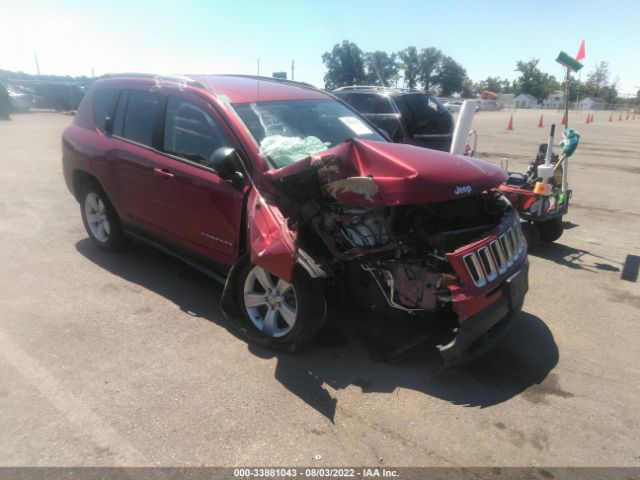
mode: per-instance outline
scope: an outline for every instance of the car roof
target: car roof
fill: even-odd
[[[327,94],[312,86],[303,83],[264,77],[237,75],[188,75],[188,77],[202,84],[217,95],[225,95],[231,103],[243,103],[265,101],[292,100],[323,99],[331,98]]]
[[[331,98],[328,94],[306,83],[272,78],[244,75],[230,75],[222,74],[208,75],[194,74],[170,76],[140,73],[123,73],[121,74],[107,74],[102,77],[110,84],[114,82],[134,80],[145,83],[162,81],[167,83],[188,84],[208,91],[219,97],[223,97],[231,103],[245,103],[263,101],[294,100],[324,99]]]

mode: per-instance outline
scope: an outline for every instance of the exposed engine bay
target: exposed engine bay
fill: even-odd
[[[290,177],[280,181],[280,189],[286,195],[276,198],[277,205],[288,221],[290,228],[298,232],[298,243],[307,253],[320,260],[324,270],[337,281],[342,280],[349,293],[364,306],[374,310],[390,309],[411,314],[422,314],[448,308],[451,300],[447,286],[457,280],[446,257],[447,253],[479,240],[495,230],[512,207],[498,192],[490,190],[448,201],[418,205],[376,206],[369,207],[344,205],[335,199],[335,190],[322,185],[317,176],[305,174]],[[356,188],[362,192],[366,191],[361,187],[365,182],[361,179]]]

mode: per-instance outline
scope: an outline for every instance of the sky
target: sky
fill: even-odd
[[[0,0],[0,69],[37,73],[33,54],[37,52],[41,74],[91,75],[92,68],[96,76],[111,72],[182,73],[258,73],[258,58],[262,76],[286,69],[291,75],[291,62],[295,59],[295,79],[322,87],[325,69],[320,56],[344,39],[355,42],[364,52],[378,50],[393,52],[409,46],[438,48],[464,66],[472,80],[477,81],[493,76],[516,79],[515,65],[518,60],[540,59],[539,68],[561,80],[564,71],[554,60],[562,49],[574,57],[582,39],[586,42],[583,78],[601,61],[608,61],[613,80],[619,77],[619,92],[635,96],[640,87],[640,0],[554,0],[517,1],[407,0],[400,2],[369,0],[278,1],[236,0],[129,1],[55,0]]]

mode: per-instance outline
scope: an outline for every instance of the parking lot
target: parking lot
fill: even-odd
[[[419,353],[393,365],[373,361],[371,344],[362,333],[369,317],[338,309],[332,313],[332,325],[313,346],[296,355],[278,354],[246,344],[230,331],[219,306],[222,287],[163,254],[138,245],[126,253],[110,254],[96,250],[86,236],[75,200],[67,190],[62,177],[60,135],[73,116],[40,112],[13,116],[13,120],[0,122],[0,405],[0,466],[88,465],[246,466],[363,465],[390,466],[617,466],[640,465],[640,341],[640,289],[631,265],[640,252],[640,119],[608,122],[609,112],[596,112],[594,124],[584,124],[586,112],[570,118],[583,137],[570,165],[570,182],[574,192],[563,238],[530,256],[530,288],[520,319],[503,344],[474,364],[433,375]],[[548,133],[548,124],[560,121],[561,113],[544,110],[545,129],[536,126],[541,111],[516,111],[513,131],[505,130],[511,112],[478,112],[473,125],[479,131],[478,156],[497,162],[508,157],[511,169],[523,171]]]

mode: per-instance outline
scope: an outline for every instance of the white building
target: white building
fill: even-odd
[[[604,99],[595,97],[588,97],[578,102],[578,108],[582,110],[604,110],[606,106],[606,102]]]
[[[559,109],[564,107],[565,97],[565,91],[557,91],[547,96],[547,98],[543,100],[543,104],[544,108],[554,108]]]
[[[515,98],[514,94],[510,93],[498,93],[497,96],[497,110],[506,109],[510,109],[514,107],[515,102],[514,98]]]
[[[538,104],[538,100],[533,96],[529,94],[521,93],[515,97],[516,108],[537,108]]]

